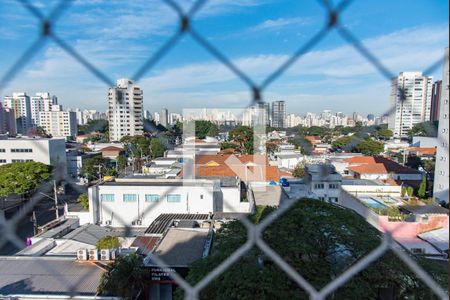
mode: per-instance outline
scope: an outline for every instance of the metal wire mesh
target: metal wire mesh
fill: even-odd
[[[340,20],[341,14],[352,4],[353,0],[344,0],[334,6],[327,0],[318,0],[327,17],[326,21],[313,36],[296,50],[291,56],[260,83],[255,82],[250,75],[240,69],[219,49],[198,32],[192,23],[196,15],[208,1],[204,0],[197,0],[187,12],[175,0],[161,0],[176,13],[178,20],[178,27],[176,31],[152,56],[148,57],[132,76],[133,80],[138,81],[153,68],[180,40],[183,36],[188,35],[240,79],[249,89],[252,95],[249,106],[263,102],[263,92],[295,63],[302,57],[309,52],[333,30],[334,30],[363,57],[374,66],[379,73],[389,81],[394,77],[394,73],[386,66],[370,51],[364,45]],[[439,298],[447,299],[448,295],[411,257],[397,247],[391,232],[386,232],[380,245],[320,290],[316,289],[282,258],[263,240],[262,235],[265,229],[298,201],[295,200],[280,206],[276,211],[272,213],[256,226],[246,218],[240,219],[247,229],[247,241],[224,261],[193,287],[177,273],[171,274],[172,279],[185,291],[186,299],[198,299],[200,291],[254,247],[258,247],[295,282],[308,293],[311,299],[324,299],[343,285],[359,272],[367,267],[391,249]],[[34,17],[38,20],[41,27],[40,34],[35,40],[11,66],[0,79],[0,90],[4,90],[8,83],[14,79],[46,43],[53,42],[84,67],[97,78],[109,87],[115,84],[105,73],[90,62],[52,30],[57,21],[70,7],[73,1],[61,0],[47,16],[27,0],[16,0]],[[0,247],[9,241],[19,248],[24,248],[24,243],[16,233],[17,225],[33,208],[42,198],[36,193],[12,219],[8,220],[0,213],[0,226],[2,234],[0,238]],[[158,257],[150,253],[148,257],[159,266],[163,268],[168,267],[165,262]],[[429,74],[442,65],[443,60],[441,59],[425,69],[424,74]],[[62,277],[57,277],[69,290],[74,291],[79,282],[67,282]],[[132,226],[123,220],[119,220],[129,233]],[[49,269],[51,273],[58,274],[58,270],[51,269],[48,265],[42,264],[43,268]],[[39,191],[48,191],[51,187],[46,183]],[[54,179],[61,180],[62,174],[54,174]],[[389,115],[396,107],[392,107],[384,115]],[[80,189],[77,185],[71,184],[76,189]],[[76,296],[73,291],[71,296]],[[150,206],[148,211],[154,207]]]

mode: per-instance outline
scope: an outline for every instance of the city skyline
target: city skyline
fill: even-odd
[[[222,1],[216,1],[205,6],[195,20],[195,24],[202,34],[254,80],[260,82],[316,32],[324,20],[324,9],[313,2],[305,4],[287,3],[280,5],[278,1],[239,1],[233,4]],[[379,114],[389,110],[389,82],[384,78],[350,46],[333,31],[319,45],[298,61],[262,95],[267,102],[282,100],[290,107],[289,114],[328,109],[349,113],[356,111]],[[77,1],[66,17],[58,22],[57,33],[112,80],[130,77],[148,56],[158,49],[176,27],[176,17],[167,6],[135,1],[122,9],[119,18],[112,18],[107,7],[117,7],[117,3]],[[447,9],[444,1],[426,2],[397,1],[389,4],[392,9],[383,11],[383,18],[379,18],[379,9],[355,2],[349,8],[351,14],[344,14],[346,26],[394,73],[423,70],[442,57],[442,50],[448,43]],[[159,111],[161,102],[171,111],[178,111],[181,102],[186,108],[221,107],[243,108],[249,104],[251,97],[248,88],[215,59],[208,55],[190,38],[185,38],[137,83],[144,91],[145,110]],[[82,109],[104,110],[104,101],[108,87],[97,79],[52,43],[39,53],[19,75],[0,91],[2,98],[14,91],[26,90],[32,93],[44,90],[57,94],[67,107],[77,106]],[[34,32],[24,26],[5,26],[0,39],[6,41],[0,48],[0,67],[7,69],[10,64],[20,54],[17,41],[32,40]],[[5,24],[16,24],[29,19],[28,12],[12,0],[4,11]],[[45,3],[34,1],[43,11],[48,11],[53,2]],[[110,25],[96,31],[94,19]],[[437,68],[431,75],[436,80],[441,79],[441,68]],[[86,25],[88,30],[79,33],[75,25],[81,28]],[[132,26],[127,20],[133,15]],[[224,28],[210,25],[225,24]],[[103,9],[101,14],[95,14],[99,8]],[[345,111],[351,103],[352,111]],[[388,22],[391,16],[396,22]],[[253,12],[247,13],[250,6]],[[122,45],[127,45],[125,52]]]

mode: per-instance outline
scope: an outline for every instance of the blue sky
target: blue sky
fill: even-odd
[[[314,0],[295,1],[271,0],[211,0],[196,15],[193,25],[198,31],[255,81],[259,83],[320,29],[326,21],[325,9]],[[177,17],[174,11],[160,0],[113,1],[99,0],[75,0],[71,6],[59,19],[54,29],[58,35],[112,79],[131,76],[145,59],[154,53],[176,31]],[[382,113],[389,108],[390,83],[383,77],[334,31],[267,88],[263,95],[265,101],[286,100],[288,113],[304,114],[309,111],[317,112],[327,109],[349,113],[356,111],[363,113]],[[355,0],[342,15],[340,21],[370,49],[394,74],[403,71],[421,71],[439,59],[448,45],[448,1],[442,0]],[[139,82],[144,91],[144,107],[152,111],[159,110],[163,105],[171,111],[181,112],[181,108],[241,108],[247,106],[251,98],[248,87],[187,35],[151,70]],[[107,85],[100,81],[50,41],[8,85],[0,90],[2,97],[15,91],[47,91],[57,95],[64,106],[106,110]],[[39,33],[38,22],[15,0],[0,0],[0,76],[33,41]],[[47,14],[57,1],[29,1]],[[194,2],[184,0],[178,2],[186,10]],[[442,78],[440,67],[432,75],[437,79]]]

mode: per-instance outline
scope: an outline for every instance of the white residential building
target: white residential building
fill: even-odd
[[[180,179],[155,179],[134,177],[117,179],[89,188],[89,202],[90,222],[96,224],[115,227],[134,226],[146,227],[154,221],[160,214],[166,213],[207,214],[225,210],[223,202],[226,198],[226,202],[232,207],[238,207],[240,203],[240,186],[238,185],[222,188],[220,180],[198,179],[194,180]]]
[[[312,194],[320,200],[332,203],[338,203],[341,191],[342,176],[338,173],[336,171],[333,165],[329,164],[306,164],[305,171],[305,177],[304,181],[307,188],[308,194]]]
[[[25,92],[15,93],[11,96],[4,96],[4,105],[6,108],[13,109],[15,114],[17,132],[21,134],[26,134],[29,128],[32,128],[31,110],[30,103],[30,98]]]
[[[43,163],[52,166],[61,173],[64,177],[67,172],[66,162],[65,139],[63,138],[29,138],[23,137],[21,138],[14,138],[0,139],[0,165],[10,163],[28,161],[34,161]]]
[[[55,96],[50,96],[50,93],[46,92],[40,92],[30,98],[31,116],[33,127],[39,126],[39,112],[47,111],[51,111],[52,109],[52,105],[56,105],[57,103],[57,97]]]
[[[446,53],[445,58],[446,60],[444,66],[442,85],[439,122],[438,131],[438,145],[437,150],[433,197],[436,202],[449,202],[449,124],[449,55],[449,48],[446,48],[445,53]]]
[[[119,79],[116,86],[109,89],[108,98],[108,109],[109,131],[111,141],[119,141],[122,137],[130,135],[133,136],[143,134],[143,122],[142,118],[143,112],[143,91],[129,79]]]
[[[77,134],[77,125],[76,112],[67,111],[63,111],[61,105],[52,105],[51,110],[47,111],[40,111],[38,114],[38,120],[37,124],[44,129],[46,133],[51,135],[54,137],[75,137]]]
[[[395,137],[403,137],[407,136],[407,132],[416,124],[430,120],[431,108],[431,102],[433,78],[431,77],[425,76],[420,72],[401,72],[398,77],[394,78],[391,85],[391,96],[390,94],[391,107],[395,107],[389,116],[388,128],[393,131]]]

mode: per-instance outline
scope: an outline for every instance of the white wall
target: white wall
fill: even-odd
[[[114,202],[105,202],[99,201],[99,197],[95,197],[95,192],[90,192],[98,187],[91,187],[89,194],[90,201],[94,206],[91,212],[93,222],[105,224],[104,222],[110,220],[112,226],[119,226],[132,225],[132,222],[138,219],[142,219],[142,226],[146,227],[158,216],[163,213],[201,213],[205,214],[214,212],[213,185],[205,186],[149,186],[151,185],[141,186],[99,185],[99,194],[114,194],[115,198]],[[156,194],[160,195],[160,202],[145,202],[145,194]],[[138,198],[136,202],[123,202],[123,194],[137,194]],[[167,194],[181,194],[181,201],[177,203],[167,201]]]

